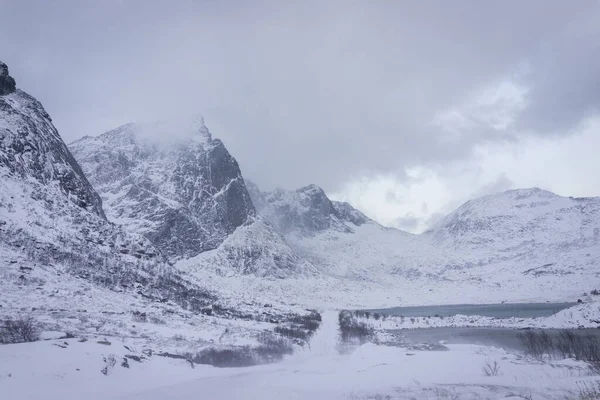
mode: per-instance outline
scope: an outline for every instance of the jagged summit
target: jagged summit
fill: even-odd
[[[103,197],[108,219],[146,237],[174,262],[185,270],[210,269],[225,275],[234,274],[281,277],[312,272],[312,265],[299,258],[269,223],[256,216],[256,211],[237,163],[219,139],[213,139],[201,118],[190,121],[179,121],[164,123],[128,124],[96,137],[87,137],[70,144],[71,148],[94,186]]]
[[[70,146],[93,185],[104,199],[109,219],[147,237],[164,253],[173,258],[192,257],[202,252],[218,247],[228,235],[248,220],[255,212],[238,165],[220,140],[212,138],[201,117],[190,119],[155,123],[127,124],[96,137],[87,137],[74,142]]]
[[[343,232],[352,232],[355,227],[371,221],[363,214],[346,203],[334,202],[329,199],[323,189],[316,185],[311,184],[296,190],[287,190],[279,188],[271,192],[263,193],[251,182],[249,191],[258,212],[274,225],[277,230],[283,234],[295,233],[302,235],[311,235],[328,230]]]
[[[15,92],[16,88],[16,83],[13,77],[11,77],[9,73],[8,66],[0,60],[0,96],[6,95]]]

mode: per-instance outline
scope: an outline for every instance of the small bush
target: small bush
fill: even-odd
[[[518,335],[526,354],[537,357],[541,357],[547,354],[551,357],[556,354],[555,350],[564,358],[572,358],[589,363],[592,373],[596,374],[600,374],[600,338],[595,335],[578,335],[573,331],[564,329],[560,331],[554,341],[545,331],[538,333],[531,331]]]
[[[573,332],[568,330],[561,330],[558,338],[556,347],[561,353],[564,358],[572,358],[589,362],[600,362],[600,342],[598,336],[590,335],[585,336],[581,335],[577,335]]]
[[[4,321],[3,326],[0,326],[0,343],[5,344],[9,344],[29,342],[33,342],[39,340],[39,329],[33,318],[29,317],[14,320],[10,319]]]
[[[578,385],[580,390],[579,397],[580,400],[595,400],[600,399],[600,382],[595,382],[591,383],[585,382],[579,382]]]
[[[167,324],[166,323],[166,321],[158,317],[154,316],[150,316],[149,319],[150,322],[154,324],[163,325]]]
[[[264,332],[257,338],[260,345],[255,347],[245,346],[219,347],[212,347],[206,348],[193,355],[186,355],[186,359],[190,360],[197,364],[208,364],[217,367],[244,367],[281,361],[285,355],[289,355],[293,353],[293,345],[290,340],[273,332]]]
[[[374,338],[374,329],[366,323],[359,321],[353,316],[351,312],[345,311],[341,311],[338,318],[340,331],[342,342],[352,342],[357,341],[361,344],[368,342]]]
[[[138,322],[147,322],[147,314],[144,312],[137,311],[133,311],[132,313],[132,317],[133,321]]]
[[[599,291],[596,289],[592,290],[591,293],[590,291],[591,295],[597,296],[600,295],[600,291]]]
[[[541,358],[545,355],[552,357],[554,351],[554,347],[553,342],[551,338],[544,330],[539,333],[535,333],[534,331],[528,331],[524,333],[519,333],[517,336],[521,343],[524,349],[526,354],[529,354],[537,358]]]
[[[108,376],[116,364],[117,361],[115,356],[111,354],[107,358],[106,356],[103,360],[105,364],[104,368],[102,368],[101,373],[106,376],[107,374]]]
[[[306,342],[310,339],[312,332],[308,331],[305,329],[294,326],[278,326],[273,330],[277,333],[285,337],[292,339],[297,339]]]
[[[498,376],[500,372],[500,367],[497,361],[496,360],[490,361],[492,360],[486,360],[486,361],[483,367],[482,366],[483,371],[486,376]]]

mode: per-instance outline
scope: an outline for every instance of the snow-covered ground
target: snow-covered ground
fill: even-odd
[[[509,273],[493,280],[477,279],[456,280],[421,278],[407,278],[390,275],[377,280],[355,279],[327,276],[290,278],[284,279],[267,279],[250,275],[242,276],[222,276],[201,265],[195,264],[195,258],[178,262],[175,266],[186,279],[202,283],[219,293],[219,297],[241,302],[251,299],[258,301],[280,301],[301,304],[307,307],[349,309],[376,309],[389,307],[452,304],[496,304],[504,301],[513,303],[574,302],[581,298],[583,293],[593,290],[598,281],[595,273],[561,276],[547,276],[526,280],[517,274]]]
[[[144,353],[135,341],[115,339],[108,346],[95,340],[57,339],[33,343],[0,346],[0,391],[2,398],[18,400],[25,399],[107,399],[150,400],[199,398],[206,399],[309,399],[313,400],[356,399],[577,399],[582,388],[594,385],[598,378],[590,375],[587,364],[573,360],[537,361],[496,348],[472,345],[448,345],[448,351],[417,351],[399,347],[390,347],[364,344],[345,356],[332,350],[337,336],[336,313],[324,313],[323,325],[313,339],[310,348],[289,357],[280,363],[246,368],[216,368],[197,364],[193,369],[185,360],[165,358]],[[485,364],[495,362],[499,367],[497,376],[488,376],[484,371]]]

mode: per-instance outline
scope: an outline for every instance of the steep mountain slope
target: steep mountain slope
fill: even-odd
[[[145,238],[131,234],[108,222],[102,208],[102,202],[52,124],[50,117],[38,101],[23,91],[16,89],[0,97],[0,257],[10,277],[12,271],[19,272],[15,284],[28,284],[28,274],[38,268],[54,270],[58,273],[65,272],[106,287],[145,292],[146,296],[168,299],[174,299],[189,306],[189,295],[197,295],[196,303],[203,303],[202,290],[185,282],[166,265],[159,251]]]
[[[302,260],[288,247],[283,238],[267,223],[257,216],[238,165],[220,140],[213,138],[200,116],[190,121],[183,120],[144,124],[128,124],[97,137],[85,137],[69,145],[94,187],[103,198],[108,219],[123,226],[129,231],[145,236],[173,262],[193,258],[195,263],[186,265],[211,268],[223,274],[249,274],[282,277],[306,272],[311,266]]]
[[[433,244],[451,251],[467,254],[471,265],[505,264],[515,271],[528,275],[562,275],[580,273],[600,272],[600,198],[567,198],[537,188],[508,191],[469,201],[443,219],[430,231],[424,235],[431,239]]]
[[[431,232],[435,243],[460,248],[476,249],[480,248],[502,250],[514,248],[525,245],[550,245],[558,243],[569,243],[585,245],[597,243],[600,239],[600,198],[566,198],[538,188],[507,191],[469,201],[438,222]]]
[[[294,191],[279,189],[269,193],[262,193],[254,184],[249,183],[250,193],[260,215],[264,217],[285,236],[289,244],[303,257],[309,260],[326,273],[334,276],[362,280],[381,280],[393,274],[409,277],[416,277],[429,272],[419,267],[429,266],[432,254],[427,254],[426,243],[420,241],[419,237],[394,229],[384,227],[373,221],[347,203],[331,201],[322,189],[313,184]]]
[[[132,347],[145,350],[129,360],[141,361],[164,351],[206,353],[202,363],[218,363],[213,356],[226,347],[225,354],[244,354],[246,363],[274,361],[292,350],[293,342],[273,331],[278,325],[303,335],[305,341],[318,326],[320,317],[317,313],[272,300],[266,310],[264,300],[258,302],[248,301],[243,292],[234,302],[219,297],[202,282],[169,264],[159,250],[146,238],[108,221],[102,207],[102,201],[63,142],[42,105],[28,94],[15,88],[5,65],[0,63],[0,256],[0,326],[10,319],[32,318],[34,331],[38,328],[58,332],[58,336],[75,335],[83,342],[92,339],[105,348],[117,337],[125,343],[127,352],[135,352]],[[223,224],[239,219],[242,227],[259,226],[249,199],[238,208],[240,196],[235,195],[236,182],[227,182],[222,193],[213,193],[216,198],[232,196],[234,201],[219,202],[223,209],[215,210],[213,215],[229,217]],[[225,182],[227,176],[236,175],[237,164],[216,143],[213,150],[214,159],[222,161],[222,171],[210,170],[212,182]],[[188,154],[189,163],[183,162],[179,167],[191,171],[183,178],[190,179],[196,172],[193,160],[202,154]],[[0,344],[14,341],[2,332]],[[179,189],[194,191],[195,187],[181,183]],[[273,343],[285,344],[277,349]],[[273,235],[280,238],[267,224]],[[237,189],[245,192],[243,184]]]
[[[271,222],[278,231],[284,233],[296,233],[304,235],[313,235],[326,230],[331,230],[341,232],[353,232],[353,227],[374,222],[347,203],[334,202],[330,200],[322,189],[315,185],[310,185],[294,191],[279,189],[269,193],[262,193],[255,184],[248,182],[249,191],[253,201],[267,220]]]
[[[220,140],[212,138],[202,119],[186,124],[175,126],[166,123],[146,124],[127,124],[96,138],[86,137],[71,144],[70,148],[83,167],[92,184],[104,197],[109,219],[147,237],[165,254],[173,258],[194,256],[204,251],[216,248],[227,236],[253,216],[255,212],[236,161],[227,151]],[[183,136],[170,141],[174,134]]]
[[[251,184],[250,193],[260,215],[264,215],[284,236],[296,251],[331,276],[343,279],[345,287],[356,286],[351,281],[370,282],[380,287],[383,293],[395,288],[409,298],[411,303],[428,302],[462,302],[481,298],[504,300],[513,296],[523,299],[539,299],[554,295],[566,297],[565,293],[575,296],[589,289],[588,282],[600,278],[600,198],[578,199],[566,198],[538,189],[526,189],[506,192],[470,201],[445,218],[432,230],[420,235],[413,235],[394,229],[382,227],[348,205],[330,201],[322,190],[313,185],[294,191],[277,190],[270,193],[263,193]],[[345,294],[339,293],[336,298],[343,298]]]
[[[5,93],[0,99],[0,111],[2,115],[0,122],[0,165],[4,173],[11,177],[24,180],[31,178],[43,185],[55,183],[57,188],[73,203],[103,218],[102,203],[100,198],[91,186],[54,127],[49,116],[38,101],[23,91],[15,89],[11,91],[5,86],[0,92]],[[0,79],[7,81],[9,77],[6,65],[2,63],[0,67]]]

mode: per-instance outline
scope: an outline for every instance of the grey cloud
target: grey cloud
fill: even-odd
[[[397,228],[405,231],[412,232],[416,231],[421,221],[421,220],[410,213],[406,215],[398,218],[391,225]]]
[[[443,218],[447,215],[447,213],[441,212],[437,212],[432,214],[429,218],[427,218],[425,222],[425,226],[427,226],[429,230],[430,229],[434,228],[437,223]]]
[[[531,72],[523,77],[523,83],[532,87],[530,105],[517,125],[542,133],[560,123],[569,126],[598,104],[597,54],[598,32],[591,28],[576,34],[577,40],[569,40],[572,27],[597,12],[599,5],[595,0],[572,2],[546,0],[487,2],[469,0],[404,2],[313,1],[297,2],[105,1],[101,2],[16,0],[3,3],[0,18],[0,50],[19,86],[42,100],[67,142],[87,134],[99,134],[125,122],[162,119],[175,114],[201,112],[214,136],[222,138],[245,172],[265,189],[277,185],[291,188],[314,182],[333,192],[348,179],[370,172],[400,171],[408,165],[446,162],[466,156],[475,144],[491,139],[484,134],[468,134],[453,142],[444,141],[441,132],[429,123],[437,112],[463,101],[478,88],[508,76],[521,62],[529,62]]]
[[[399,204],[403,202],[403,198],[396,192],[392,191],[388,191],[385,195],[385,199],[386,201]]]
[[[472,197],[475,198],[505,191],[515,188],[513,182],[505,175],[507,174],[502,173],[495,180],[488,184],[480,188],[474,193]]]

